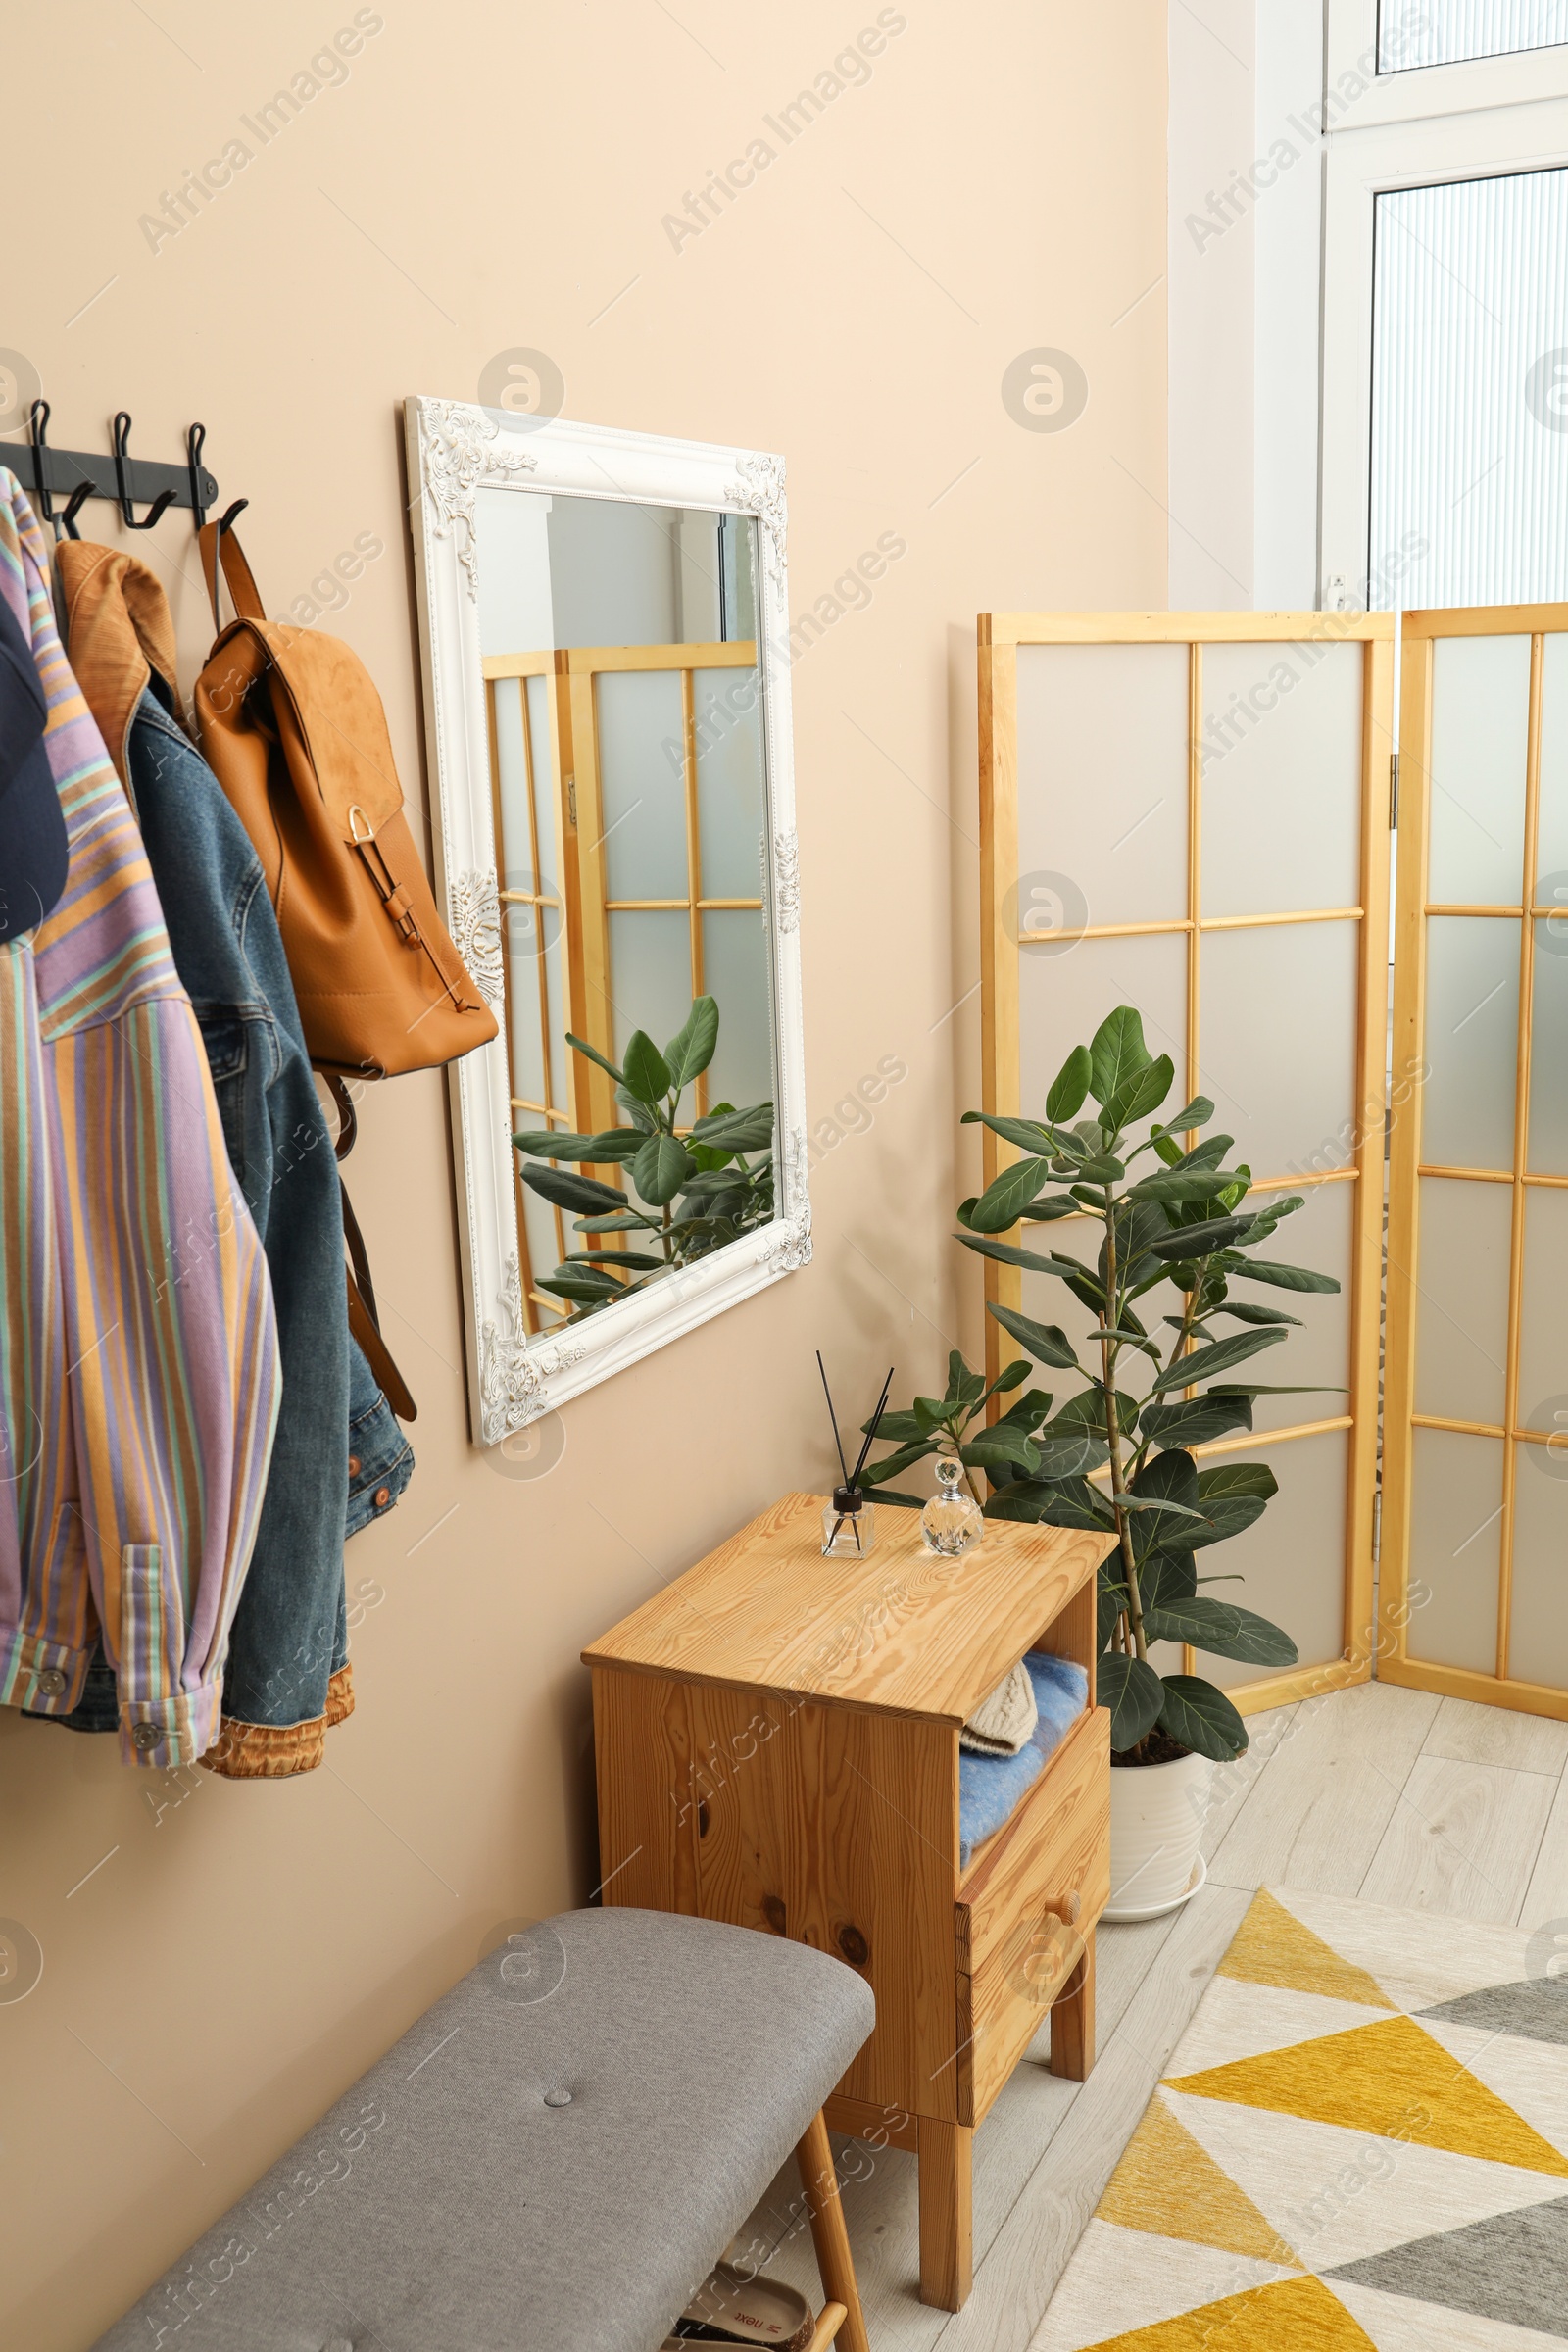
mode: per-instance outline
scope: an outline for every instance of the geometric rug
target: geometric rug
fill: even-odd
[[[1030,2352],[1563,2352],[1568,2340],[1568,1922],[1530,1933],[1286,1889],[1256,1894],[1061,2278]]]

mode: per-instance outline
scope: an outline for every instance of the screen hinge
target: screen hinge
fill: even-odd
[[[1390,808],[1389,824],[1391,830],[1396,830],[1398,818],[1399,772],[1399,755],[1396,752],[1390,756]]]
[[[567,797],[569,824],[572,831],[576,831],[578,823],[574,773],[568,773],[564,779]]]

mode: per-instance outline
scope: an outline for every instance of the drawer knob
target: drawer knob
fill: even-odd
[[[1081,1915],[1082,1903],[1080,1892],[1076,1888],[1063,1897],[1048,1902],[1044,1907],[1047,1914],[1060,1918],[1066,1925],[1075,1925]]]
[[[852,1965],[858,1969],[865,1969],[869,1960],[869,1947],[866,1937],[860,1930],[852,1924],[847,1924],[838,1929],[837,1941],[843,1957]]]

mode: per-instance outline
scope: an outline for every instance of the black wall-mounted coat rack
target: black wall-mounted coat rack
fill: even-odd
[[[29,441],[24,445],[0,440],[0,461],[35,498],[40,519],[75,538],[77,514],[87,499],[100,497],[117,503],[125,528],[147,530],[172,507],[191,509],[199,532],[219,495],[218,481],[201,461],[206,428],[198,422],[187,428],[187,459],[182,466],[132,459],[128,446],[132,419],[127,411],[119,411],[114,419],[111,451],[103,454],[50,448],[46,438],[51,404],[39,398],[33,402],[29,417]],[[53,502],[56,494],[67,497],[65,509],[57,516]],[[133,511],[137,504],[146,504],[150,511],[138,519]]]

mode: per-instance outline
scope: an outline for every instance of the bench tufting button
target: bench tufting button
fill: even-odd
[[[571,2103],[572,2095],[568,2090],[554,2090],[544,2095],[544,2102],[547,2106],[558,2108]]]

